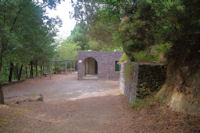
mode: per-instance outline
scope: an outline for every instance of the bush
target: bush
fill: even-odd
[[[143,107],[147,105],[152,105],[154,103],[158,103],[160,105],[164,105],[165,103],[164,98],[162,97],[147,97],[149,98],[141,99],[137,98],[134,102],[131,103],[131,107],[135,108],[139,108]]]
[[[123,54],[120,59],[120,63],[125,62],[130,62],[130,60],[128,56],[124,53]]]
[[[157,61],[157,58],[150,54],[149,54],[145,51],[141,51],[139,52],[133,53],[133,55],[135,59],[135,61],[140,62],[150,62]]]
[[[169,50],[169,49],[171,46],[171,44],[169,43],[163,43],[165,44],[156,45],[156,46],[152,48],[152,55],[157,58],[157,61],[165,61],[166,60],[164,56]]]
[[[135,58],[135,61],[140,62],[156,62],[165,61],[164,57],[165,53],[169,52],[168,51],[171,46],[171,44],[169,43],[165,43],[163,44],[157,45],[151,48],[151,50],[147,52],[148,51],[143,50],[145,51],[141,51],[133,53],[133,57]]]
[[[147,96],[152,95],[153,92],[152,92],[150,88],[146,88],[140,87],[142,88],[137,88],[137,97],[142,99],[146,97]]]

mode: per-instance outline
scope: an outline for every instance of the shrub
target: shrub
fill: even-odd
[[[133,53],[133,55],[135,59],[135,61],[140,62],[150,62],[157,61],[157,58],[150,54],[145,51],[138,51],[140,52]]]
[[[162,97],[147,97],[149,98],[142,99],[138,98],[133,102],[131,103],[131,107],[136,108],[144,107],[144,106],[148,105],[152,105],[153,103],[157,103],[162,106],[165,104],[164,98]]]
[[[121,57],[119,62],[121,63],[124,62],[130,62],[130,60],[128,56],[124,53],[123,54]]]

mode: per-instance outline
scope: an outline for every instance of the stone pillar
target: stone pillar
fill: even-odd
[[[131,62],[127,63],[123,63],[121,66],[120,79],[120,90],[126,97],[129,103],[132,103],[136,98],[144,98],[148,95],[151,95],[152,93],[153,92],[158,91],[161,87],[165,80],[166,72],[166,67],[164,64],[146,63],[140,63]]]
[[[123,94],[125,94],[124,89],[125,91],[125,84],[124,71],[124,63],[121,63],[120,77],[120,92]]]
[[[127,100],[128,100],[128,102],[132,103],[136,98],[136,93],[137,81],[138,77],[137,79],[138,73],[138,65],[135,63],[129,62],[127,63],[123,63],[121,64],[120,79],[120,89],[121,93],[125,95]]]

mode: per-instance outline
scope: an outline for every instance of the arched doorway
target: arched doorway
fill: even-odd
[[[84,61],[85,72],[85,76],[88,75],[97,75],[98,73],[98,64],[96,60],[94,58],[90,57],[88,59],[87,57]]]

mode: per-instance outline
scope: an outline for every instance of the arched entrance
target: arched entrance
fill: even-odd
[[[85,72],[85,76],[90,75],[97,75],[98,73],[98,64],[96,60],[94,58],[90,57],[88,59],[87,57],[84,61]]]

